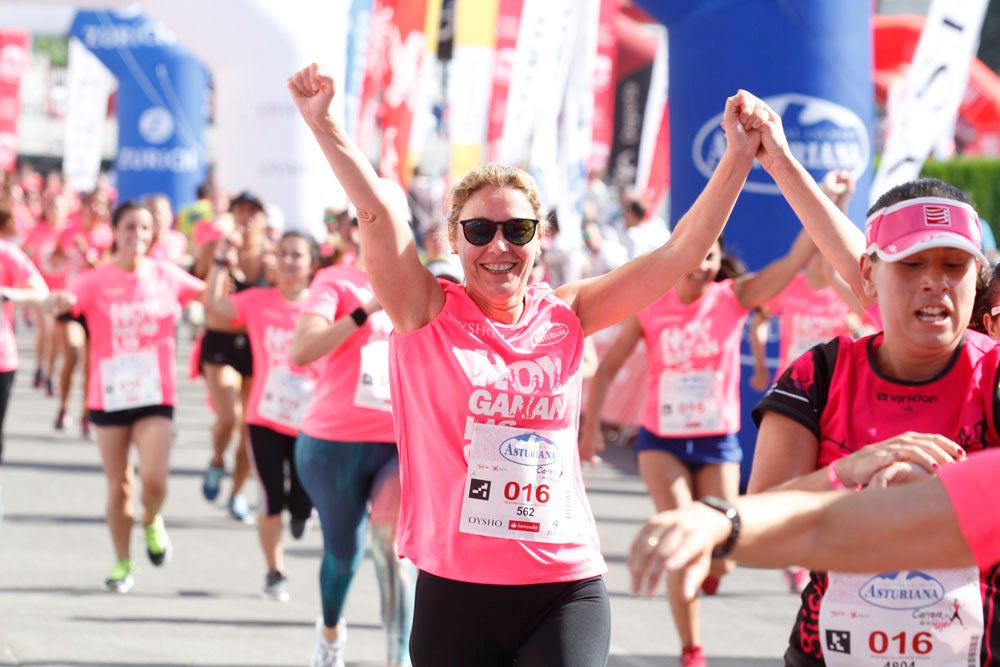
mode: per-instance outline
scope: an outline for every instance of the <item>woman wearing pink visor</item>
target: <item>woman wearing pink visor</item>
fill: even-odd
[[[999,354],[991,339],[967,329],[974,304],[978,270],[984,261],[978,217],[967,198],[956,188],[933,178],[905,183],[883,194],[870,211],[865,236],[825,196],[788,148],[777,113],[750,120],[762,133],[762,149],[756,157],[773,178],[819,247],[867,306],[878,305],[883,330],[855,341],[846,336],[815,347],[794,361],[753,412],[760,427],[749,487],[751,494],[776,487],[815,491],[903,482],[919,470],[930,473],[970,453],[1000,444],[995,424]],[[813,572],[789,641],[784,664],[794,666],[880,664],[968,665],[970,654],[988,665],[1000,651],[1000,625],[993,610],[1000,599],[995,570],[962,569],[856,574]],[[931,619],[950,618],[957,610],[965,623],[932,623]],[[882,638],[905,637],[906,641],[882,642]]]

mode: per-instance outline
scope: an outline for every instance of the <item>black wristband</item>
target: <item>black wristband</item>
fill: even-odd
[[[224,257],[214,256],[214,265],[221,268],[228,267],[228,260]]]
[[[359,307],[350,312],[350,316],[357,326],[359,327],[363,326],[367,319],[368,315],[363,307]]]
[[[735,546],[739,536],[741,527],[741,520],[738,511],[728,502],[720,498],[713,496],[706,496],[700,499],[700,502],[711,508],[720,512],[728,518],[731,524],[731,530],[726,540],[715,548],[712,553],[712,558],[724,558],[732,551]]]

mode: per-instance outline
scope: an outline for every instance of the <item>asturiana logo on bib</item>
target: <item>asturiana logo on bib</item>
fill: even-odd
[[[518,435],[507,439],[500,443],[499,452],[502,457],[514,464],[533,467],[546,466],[559,461],[559,449],[556,443],[536,433]]]
[[[790,149],[794,155],[809,171],[822,174],[832,169],[846,169],[859,176],[865,171],[871,157],[871,149],[867,125],[853,110],[826,99],[797,93],[788,93],[763,99],[781,118]],[[721,124],[723,115],[720,113],[707,121],[696,134],[692,148],[694,164],[702,175],[709,178],[725,150],[726,143]],[[743,188],[751,192],[779,195],[780,191],[769,175],[756,164]]]
[[[942,600],[945,593],[943,585],[934,577],[918,571],[902,571],[877,574],[869,579],[862,587],[859,593],[861,598],[871,605],[890,610],[916,609],[932,605]]]

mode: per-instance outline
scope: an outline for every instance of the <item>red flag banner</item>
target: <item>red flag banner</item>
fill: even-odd
[[[592,147],[588,167],[590,171],[603,172],[607,167],[611,149],[614,119],[615,89],[614,73],[617,50],[617,40],[615,23],[619,10],[619,0],[600,0],[597,53],[594,70],[593,81],[594,110],[592,132]]]
[[[513,70],[515,52],[524,0],[500,0],[498,10],[496,28],[496,56],[492,90],[488,113],[487,130],[487,161],[493,162],[498,159],[500,141],[507,109],[507,102]]]
[[[19,94],[20,86],[27,62],[30,43],[30,33],[23,31],[0,31],[0,170],[7,172],[13,171],[16,166],[17,156],[17,129],[20,112],[20,99]]]

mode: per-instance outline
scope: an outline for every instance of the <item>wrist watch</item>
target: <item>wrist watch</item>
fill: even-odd
[[[735,507],[723,499],[715,496],[706,496],[699,499],[699,502],[723,514],[730,521],[731,529],[727,538],[712,551],[712,558],[723,558],[729,555],[735,546],[739,536],[741,527],[740,515]]]

